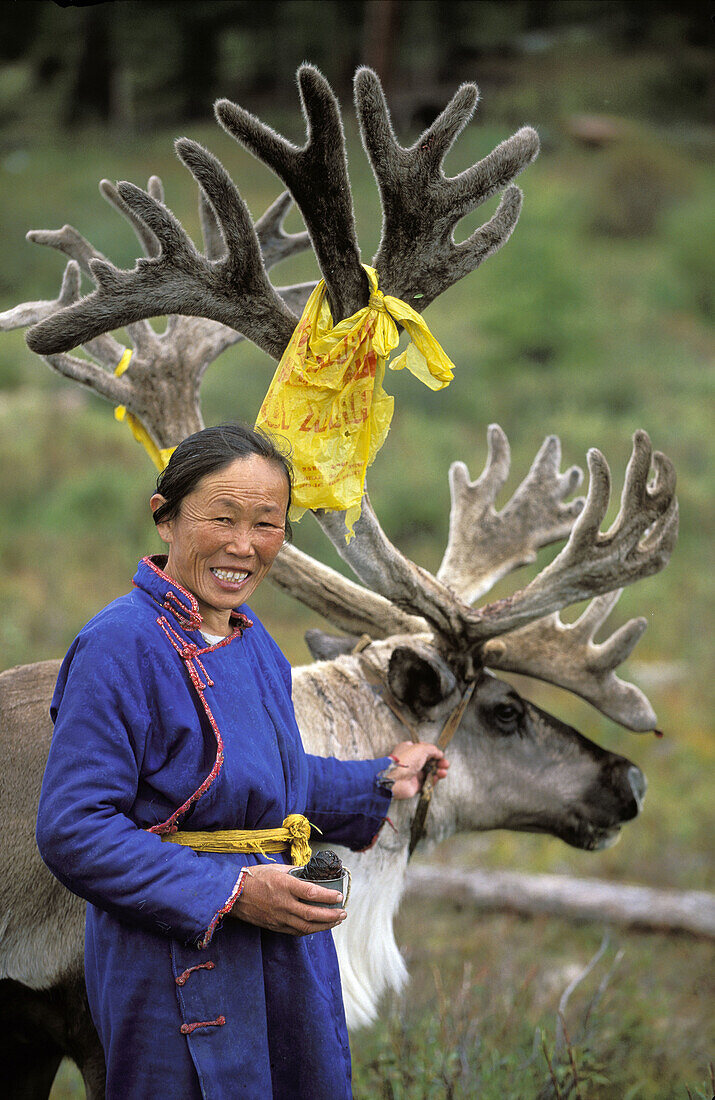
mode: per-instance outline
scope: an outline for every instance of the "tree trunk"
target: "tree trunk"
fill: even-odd
[[[407,878],[407,891],[410,896],[436,897],[486,910],[505,910],[532,915],[547,914],[573,920],[595,920],[625,926],[672,932],[687,932],[701,937],[715,938],[715,894],[703,891],[674,891],[548,874],[534,875],[505,871],[468,871],[423,864],[410,866]]]

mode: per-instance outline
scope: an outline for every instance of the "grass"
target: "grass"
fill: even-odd
[[[512,915],[481,916],[475,920],[448,901],[403,907],[397,926],[411,972],[409,994],[394,1003],[380,1024],[353,1039],[356,1100],[478,1097],[482,1100],[533,1100],[548,1088],[551,1076],[543,1048],[562,1082],[572,1075],[571,1058],[555,1051],[559,1003],[566,987],[583,972],[603,941],[603,927],[588,923],[572,926],[542,918],[527,921]],[[702,1016],[712,992],[710,944],[657,935],[611,932],[604,956],[568,1000],[563,1016],[582,1097],[591,1100],[623,1100],[627,1095],[644,1100],[687,1100],[686,1085],[694,1092],[707,1081],[714,1037],[711,1023]],[[597,991],[611,973],[600,999]],[[576,1095],[562,1086],[561,1096]]]
[[[712,641],[704,619],[712,594],[710,492],[712,482],[711,401],[712,182],[699,145],[641,122],[631,123],[640,151],[636,166],[623,165],[623,150],[590,151],[569,143],[556,123],[552,93],[533,64],[532,78],[550,119],[543,155],[524,177],[525,205],[520,223],[508,247],[429,308],[428,323],[459,367],[454,384],[440,394],[427,393],[411,377],[387,376],[397,407],[392,433],[370,476],[372,496],[389,535],[414,559],[435,570],[448,534],[448,463],[464,458],[476,477],[485,459],[485,425],[498,420],[512,441],[513,471],[503,500],[522,478],[545,434],[561,436],[565,466],[584,463],[586,448],[597,444],[607,456],[619,491],[634,429],[644,427],[677,465],[682,519],[679,545],[666,571],[624,592],[612,625],[645,613],[650,627],[623,673],[646,684],[667,735],[662,741],[625,734],[570,695],[522,680],[524,693],[600,743],[635,759],[651,784],[644,813],[614,849],[588,857],[549,838],[508,834],[454,838],[436,857],[449,863],[565,872],[681,889],[712,888],[712,799],[703,772],[712,761]],[[6,665],[59,656],[88,617],[127,587],[138,556],[157,547],[145,505],[153,480],[146,458],[105,404],[55,377],[29,354],[18,333],[3,336],[0,364],[0,544],[0,638]],[[556,1012],[563,989],[599,946],[601,927],[501,916],[475,917],[445,901],[402,911],[397,928],[413,974],[409,997],[388,1010],[378,1026],[354,1038],[357,1099],[438,1097],[537,1098],[554,1088],[543,1045],[563,1096],[574,1095],[573,1065],[555,1058]],[[712,1055],[712,949],[706,942],[621,931],[613,934],[608,959],[624,954],[597,1008],[587,1040],[579,1039],[585,1007],[606,970],[600,968],[572,998],[566,1018],[581,1095],[603,1100],[664,1100],[709,1095],[708,1062]],[[0,167],[7,188],[0,216],[6,259],[0,274],[0,307],[57,294],[62,259],[23,241],[24,230],[71,223],[117,263],[130,266],[136,253],[133,236],[95,192],[100,176],[144,181],[154,171],[163,177],[169,206],[196,233],[194,185],[171,151],[172,132],[129,143],[88,132],[62,141],[37,135],[30,144],[17,139]],[[230,414],[253,418],[273,369],[261,352],[243,343],[229,350],[207,375],[202,398],[207,424]],[[508,134],[508,125],[541,117],[535,99],[518,105],[512,95],[509,106],[499,98],[485,125],[468,128],[448,162],[448,172],[460,171]],[[217,128],[190,128],[229,168],[256,216],[277,194],[273,180]],[[308,660],[301,633],[315,618],[266,586],[255,606],[295,664]],[[369,256],[379,237],[379,212],[370,173],[349,123],[350,161],[362,251]],[[297,545],[337,565],[307,517],[297,528]],[[313,276],[310,257],[299,257],[275,273],[281,283]],[[71,1067],[62,1067],[52,1098],[80,1096]],[[526,570],[498,586],[502,596],[534,572]],[[487,216],[494,204],[464,222],[464,234]],[[583,77],[594,98],[599,84],[594,70]],[[621,62],[600,78],[617,85]],[[565,56],[563,69],[572,81],[575,61]]]

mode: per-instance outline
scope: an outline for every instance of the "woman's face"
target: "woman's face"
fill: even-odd
[[[236,460],[218,472],[205,476],[182,501],[178,516],[157,525],[157,530],[169,549],[166,573],[196,597],[207,633],[227,634],[230,610],[248,600],[267,573],[283,543],[288,495],[286,476],[280,466],[257,454]],[[165,501],[159,493],[150,498],[153,512]]]

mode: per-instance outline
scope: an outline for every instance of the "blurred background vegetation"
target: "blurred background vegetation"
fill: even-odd
[[[647,772],[651,788],[644,812],[617,848],[594,856],[569,850],[553,838],[505,835],[459,838],[440,849],[440,860],[591,875],[677,888],[711,888],[712,795],[703,770],[712,763],[712,641],[707,616],[712,594],[712,167],[712,22],[705,2],[370,0],[182,3],[129,1],[67,8],[46,2],[5,4],[0,11],[0,225],[6,258],[0,270],[0,309],[57,294],[63,258],[24,241],[25,230],[72,224],[115,263],[131,267],[137,251],[133,234],[96,191],[98,179],[165,180],[167,203],[195,236],[199,233],[194,183],[173,155],[172,139],[184,133],[204,143],[224,161],[257,218],[281,186],[211,122],[211,101],[219,95],[236,99],[298,142],[303,139],[293,71],[306,58],[323,69],[343,103],[361,248],[369,260],[379,238],[379,203],[351,109],[351,77],[357,63],[373,64],[384,81],[401,141],[411,144],[463,80],[477,80],[482,96],[477,116],[446,161],[449,175],[467,167],[524,122],[539,128],[543,153],[520,180],[526,197],[521,222],[505,249],[429,308],[428,322],[459,368],[451,388],[436,395],[401,375],[387,377],[397,402],[393,430],[371,474],[371,493],[388,534],[415,560],[436,569],[447,537],[449,462],[463,458],[475,477],[485,460],[487,423],[500,422],[513,444],[513,490],[547,433],[561,436],[565,465],[583,464],[589,445],[604,450],[619,490],[634,429],[643,427],[677,465],[682,518],[679,544],[667,571],[625,592],[612,623],[645,614],[650,628],[624,671],[651,696],[667,736],[661,741],[627,734],[558,690],[522,681],[522,691],[609,748],[625,752]],[[146,506],[153,475],[146,457],[105,403],[53,375],[13,332],[3,336],[0,357],[0,641],[4,666],[62,655],[79,627],[102,605],[125,590],[138,557],[159,548]],[[534,1029],[552,1046],[558,995],[599,944],[599,928],[457,912],[447,903],[414,913],[405,905],[399,927],[414,977],[409,1010],[397,1005],[385,1025],[355,1039],[357,1097],[535,1096],[549,1075]],[[601,1027],[580,1050],[583,1096],[650,1099],[705,1094],[712,1005],[709,945],[633,932],[613,934],[624,956],[598,1009]],[[205,421],[254,417],[274,368],[259,350],[240,343],[210,369],[202,389]],[[301,633],[314,620],[267,587],[255,604],[294,663],[308,660]],[[316,276],[310,256],[289,260],[274,275],[281,284]],[[297,545],[337,565],[307,518],[297,527]],[[494,202],[461,223],[463,237],[490,215]],[[55,1095],[79,1095],[69,1070]],[[529,577],[527,570],[495,591],[500,596]]]

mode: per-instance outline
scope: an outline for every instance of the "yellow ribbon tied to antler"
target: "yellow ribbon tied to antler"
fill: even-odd
[[[114,410],[115,419],[120,422],[126,422],[136,440],[143,445],[149,456],[160,471],[164,470],[175,448],[158,448],[138,418],[126,409],[125,405],[117,405]],[[115,376],[120,377],[127,369],[130,363],[132,354],[131,349],[125,349],[120,361],[114,371]]]
[[[334,327],[324,281],[320,281],[311,295],[276,371],[257,418],[256,427],[289,439],[294,476],[292,519],[298,519],[306,509],[345,510],[348,538],[352,537],[354,523],[359,518],[366,471],[383,444],[391,424],[394,401],[382,388],[387,359],[399,342],[398,321],[411,339],[406,350],[389,364],[391,371],[406,368],[433,391],[445,388],[452,379],[454,366],[419,314],[403,300],[381,293],[378,288],[378,277],[375,269],[363,264],[371,288],[368,305]]]

